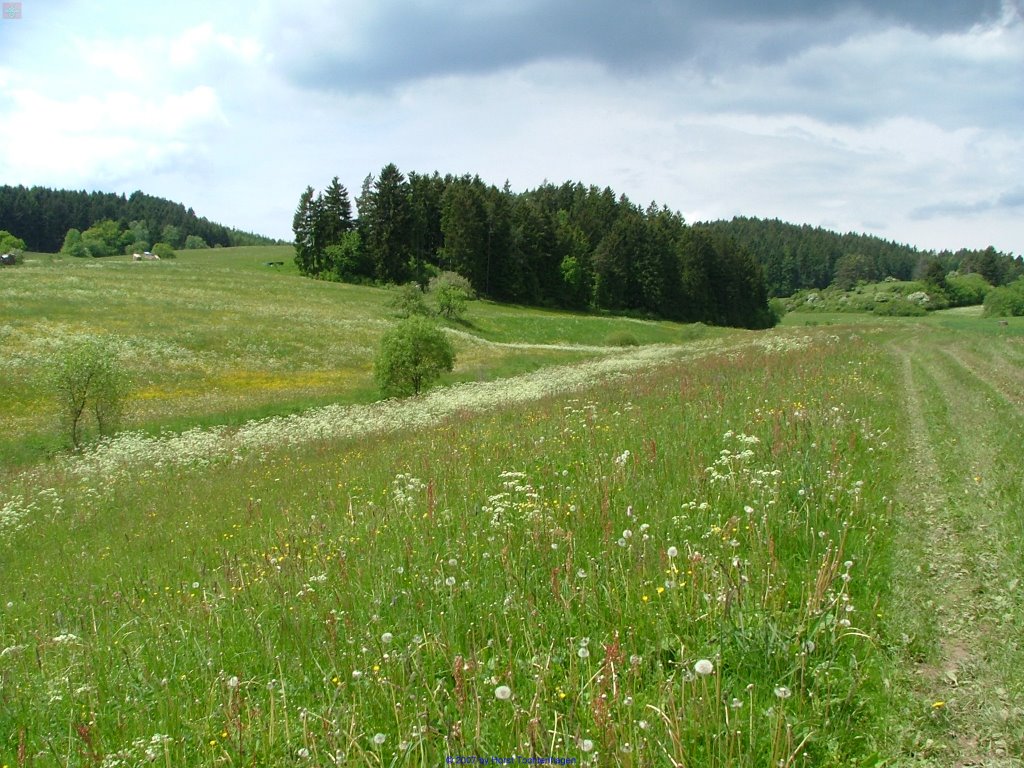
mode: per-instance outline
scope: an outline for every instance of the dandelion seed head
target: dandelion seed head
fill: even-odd
[[[512,692],[509,686],[505,685],[499,685],[494,689],[494,694],[497,699],[502,701],[506,701],[510,699],[512,695]]]
[[[707,659],[699,659],[694,666],[694,670],[698,675],[705,676],[712,674],[714,670],[714,667],[711,661]]]
[[[384,632],[381,636],[381,642],[386,645],[391,643],[393,639],[393,634],[390,632]]]
[[[674,558],[678,556],[678,550],[676,546],[670,546],[667,551],[668,558]]]
[[[777,698],[785,700],[789,698],[792,694],[791,690],[785,686],[778,686],[774,688],[774,692]]]
[[[374,744],[378,746],[383,745],[386,740],[386,734],[378,732],[374,735],[372,740]]]

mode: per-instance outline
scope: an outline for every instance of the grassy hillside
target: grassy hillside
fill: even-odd
[[[134,263],[127,257],[81,260],[27,253],[25,266],[0,272],[0,304],[5,308],[0,327],[0,422],[8,426],[0,437],[0,463],[21,462],[60,447],[55,427],[56,404],[43,379],[54,354],[65,340],[81,334],[97,334],[117,341],[135,382],[127,426],[151,430],[229,423],[335,402],[366,402],[378,397],[372,378],[372,361],[381,335],[394,320],[388,290],[314,281],[297,276],[290,246],[182,251],[174,261]],[[673,324],[575,315],[475,302],[465,323],[451,327],[458,354],[457,367],[445,382],[490,379],[612,352],[606,341],[615,331],[628,333],[640,343],[671,342],[710,332]],[[266,266],[281,260],[285,266]]]
[[[696,340],[692,328],[476,305],[454,336],[475,367],[455,372],[474,379],[406,401],[359,403],[356,383],[328,404],[283,417],[160,435],[128,434],[83,450],[5,470],[0,496],[0,765],[317,765],[436,766],[457,759],[544,757],[552,764],[650,766],[1014,765],[1024,754],[1024,590],[1024,484],[1017,463],[1024,422],[1024,317],[997,322],[944,311],[922,319],[836,315],[857,325],[792,326],[762,333],[710,332]],[[62,333],[115,328],[130,359],[159,380],[204,387],[226,370],[298,379],[312,371],[359,370],[388,318],[385,291],[315,283],[263,266],[267,251],[242,250],[153,265],[30,264],[16,278],[49,286],[43,296],[24,286],[9,296],[20,380],[29,383],[55,342],[29,330],[36,323]],[[254,407],[294,408],[303,390],[252,378],[205,401],[171,395],[144,420],[216,421]],[[612,329],[663,343],[607,352],[601,342]],[[499,380],[516,366],[534,369]]]

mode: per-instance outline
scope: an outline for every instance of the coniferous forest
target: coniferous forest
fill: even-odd
[[[852,233],[840,234],[818,227],[745,217],[737,217],[729,221],[717,221],[706,225],[713,231],[735,240],[750,252],[763,268],[769,296],[788,296],[804,288],[823,288],[835,284],[845,290],[861,281],[872,282],[891,277],[901,280],[921,279],[931,264],[938,263],[943,274],[956,270],[961,274],[978,273],[994,286],[1004,285],[1024,274],[1024,264],[1020,256],[1000,252],[993,248],[932,251],[919,249],[868,235]]]
[[[52,253],[59,251],[69,230],[74,229],[83,231],[102,221],[114,221],[123,229],[138,227],[151,233],[151,240],[160,239],[166,228],[173,246],[180,247],[188,237],[200,238],[208,246],[260,245],[274,243],[273,239],[236,230],[197,216],[193,210],[181,204],[137,191],[128,196],[121,194],[52,189],[38,186],[29,187],[0,185],[0,230],[9,231],[24,241],[28,250]]]
[[[479,295],[501,301],[558,308],[632,313],[681,321],[764,329],[774,323],[761,268],[750,253],[728,235],[710,228],[687,226],[681,215],[655,203],[643,209],[609,189],[568,182],[559,186],[548,184],[519,194],[484,183],[478,176],[404,174],[392,163],[375,176],[366,177],[356,202],[356,217],[347,189],[335,178],[321,194],[309,187],[302,193],[293,222],[297,264],[302,274],[328,279],[389,283],[424,282],[436,271],[454,271],[466,277]]]

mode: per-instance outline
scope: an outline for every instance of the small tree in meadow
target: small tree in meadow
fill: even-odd
[[[429,284],[429,291],[433,296],[437,306],[437,313],[449,320],[458,320],[462,319],[469,301],[475,298],[475,293],[469,280],[455,272],[445,271],[431,278]]]
[[[445,334],[432,321],[420,316],[414,316],[403,321],[383,335],[375,366],[375,376],[382,393],[391,396],[403,396],[416,395],[435,381],[441,373],[453,370],[455,358],[454,349]]]
[[[119,426],[130,384],[127,374],[121,365],[115,350],[107,342],[91,337],[68,344],[57,358],[51,374],[51,384],[59,403],[60,424],[72,447],[76,449],[81,445],[86,424],[91,416],[100,435],[109,434]]]
[[[408,283],[397,288],[396,292],[390,303],[391,307],[396,310],[396,314],[400,317],[405,318],[416,316],[427,316],[432,313],[426,303],[422,289],[415,283]]]

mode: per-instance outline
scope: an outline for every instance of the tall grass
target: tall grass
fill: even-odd
[[[816,765],[857,759],[875,750],[876,695],[884,665],[875,642],[891,556],[885,538],[894,472],[886,398],[892,394],[883,356],[868,344],[822,337],[739,347],[692,364],[663,365],[566,395],[442,419],[436,426],[352,439],[327,438],[209,461],[110,474],[36,473],[31,506],[4,535],[5,582],[2,590],[0,751],[8,764],[109,765],[337,764],[436,765],[453,756],[548,756],[597,765]]]

